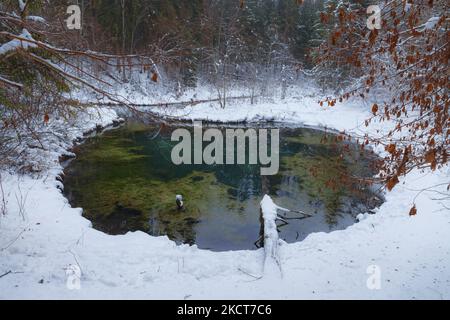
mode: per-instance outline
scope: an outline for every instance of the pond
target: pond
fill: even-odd
[[[192,132],[192,126],[187,124],[167,125],[144,124],[130,119],[121,127],[87,139],[74,150],[77,156],[65,166],[64,193],[73,207],[82,207],[84,216],[92,221],[93,227],[109,234],[123,234],[129,231],[141,230],[155,236],[165,235],[178,243],[196,244],[200,248],[218,251],[242,249],[254,249],[261,245],[259,239],[261,227],[259,203],[264,194],[269,194],[278,205],[295,210],[301,210],[313,216],[305,219],[289,219],[288,224],[279,226],[280,238],[288,242],[300,241],[313,232],[342,229],[354,223],[357,213],[369,211],[381,203],[381,197],[367,184],[355,182],[357,178],[370,177],[375,173],[373,166],[376,159],[372,152],[361,149],[351,142],[339,139],[333,134],[309,128],[279,128],[279,172],[274,175],[261,175],[259,164],[210,165],[202,164],[173,164],[171,157],[172,148],[179,142],[171,142],[171,134],[176,128],[183,127]],[[184,209],[180,210],[176,207],[175,198],[177,194],[183,195]],[[298,214],[289,212],[288,217],[297,218]],[[210,125],[222,131],[227,127]]]

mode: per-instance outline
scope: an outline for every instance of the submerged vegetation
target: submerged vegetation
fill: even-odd
[[[361,162],[341,161],[338,145],[330,143],[326,144],[320,143],[324,136],[322,132],[309,129],[281,129],[280,172],[273,176],[260,176],[258,165],[174,165],[169,156],[174,142],[170,141],[170,127],[156,135],[158,128],[131,122],[124,127],[90,139],[76,150],[78,157],[66,167],[65,192],[73,205],[83,207],[85,216],[93,221],[94,227],[112,234],[119,234],[140,229],[153,235],[167,235],[172,239],[214,249],[235,248],[251,248],[259,233],[259,210],[258,199],[264,193],[271,193],[279,202],[309,211],[315,215],[315,221],[300,224],[294,221],[281,229],[281,234],[289,242],[306,236],[308,227],[318,231],[342,227],[353,221],[356,211],[346,212],[341,210],[344,205],[363,204],[372,208],[375,204],[366,205],[366,198],[346,185],[339,185],[335,188],[326,187],[329,181],[338,180],[344,175],[363,174],[368,177],[371,173],[367,166],[370,159],[363,155]],[[177,210],[174,197],[182,193],[185,206],[184,211]],[[212,240],[222,238],[224,243],[219,244]],[[348,157],[360,157],[358,150],[357,155],[351,152]],[[240,230],[245,234],[236,236],[236,230]]]

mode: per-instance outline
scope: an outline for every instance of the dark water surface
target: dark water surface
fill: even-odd
[[[341,229],[353,223],[357,214],[372,209],[382,201],[366,186],[345,181],[351,176],[368,177],[374,173],[371,167],[373,156],[351,144],[342,142],[332,143],[334,135],[327,134],[327,142],[323,142],[324,132],[306,128],[280,128],[280,168],[278,174],[273,176],[260,176],[260,165],[174,165],[171,160],[171,151],[176,142],[170,142],[171,133],[177,127],[145,125],[129,121],[125,126],[91,138],[75,149],[77,157],[68,164],[65,170],[64,191],[72,206],[83,208],[85,217],[91,220],[95,228],[110,234],[121,234],[131,231],[140,230],[156,236],[165,235],[179,243],[197,244],[201,248],[214,250],[247,249],[256,248],[255,243],[260,234],[259,203],[265,193],[269,194],[278,205],[307,212],[314,215],[310,218],[288,220],[289,224],[279,227],[280,237],[288,242],[300,241],[313,232]],[[175,194],[184,195],[185,211],[176,210]],[[297,217],[292,212],[289,217]]]

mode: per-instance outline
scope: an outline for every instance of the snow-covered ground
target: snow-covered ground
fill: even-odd
[[[421,298],[450,299],[450,204],[440,192],[445,193],[450,174],[448,166],[432,172],[413,171],[386,195],[386,200],[375,215],[362,215],[359,222],[344,230],[310,235],[302,242],[290,244],[282,243],[279,248],[282,276],[259,276],[263,275],[264,250],[213,252],[186,245],[179,246],[165,237],[153,237],[141,232],[130,232],[124,235],[111,236],[91,228],[89,221],[82,217],[80,208],[71,208],[58,188],[62,186],[55,178],[62,171],[57,157],[71,144],[69,139],[66,146],[59,145],[46,161],[51,164],[43,177],[36,178],[1,172],[2,182],[6,200],[7,214],[0,217],[0,299],[27,298],[60,298],[64,299],[89,298],[175,298],[179,299],[252,298],[272,299],[295,298],[319,299],[324,298],[364,298],[401,299]],[[182,109],[152,109],[162,114],[214,121],[255,121],[268,120],[325,127],[351,132],[356,135],[367,133],[376,134],[384,125],[375,123],[366,128],[363,124],[370,108],[361,106],[362,102],[353,102],[331,108],[319,107],[316,97],[305,94],[282,102],[250,105],[242,101],[231,104],[225,109],[209,104],[196,105]],[[116,116],[112,110],[104,110],[102,118],[92,117],[80,120],[81,126],[71,134],[72,139],[98,123],[107,124]],[[71,290],[73,283],[67,283],[68,275],[75,265],[81,269],[80,289]],[[417,216],[407,215],[414,199],[417,207]],[[438,186],[420,193],[419,189]],[[379,153],[383,154],[383,149],[374,149]]]

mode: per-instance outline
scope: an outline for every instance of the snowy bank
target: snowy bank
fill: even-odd
[[[2,181],[7,203],[7,215],[0,217],[0,277],[0,298],[74,299],[79,298],[175,298],[179,299],[300,298],[314,299],[333,298],[381,299],[396,298],[450,298],[450,213],[448,200],[432,200],[441,197],[437,192],[445,192],[450,173],[448,167],[431,172],[413,171],[401,180],[374,215],[362,215],[359,222],[341,231],[311,234],[302,242],[290,244],[282,242],[278,249],[283,272],[283,278],[259,277],[263,274],[264,250],[213,252],[186,245],[177,246],[166,237],[153,237],[141,232],[130,232],[124,235],[111,236],[91,228],[91,223],[81,216],[82,209],[69,207],[67,200],[57,188],[61,184],[55,179],[62,169],[57,160],[59,151],[55,151],[49,160],[53,164],[45,176],[38,179],[2,172]],[[205,104],[181,109],[155,109],[159,114],[212,121],[255,121],[268,120],[316,126],[324,126],[357,134],[375,134],[382,126],[376,123],[366,128],[363,124],[368,114],[367,109],[351,103],[329,109],[317,106],[317,98],[305,96],[274,104],[249,105],[240,103],[231,104],[225,109]],[[69,290],[66,271],[75,265],[81,270],[80,289]],[[379,270],[379,288],[373,288],[367,284],[373,265]],[[99,119],[82,121],[86,130],[95,127]],[[414,197],[418,215],[408,216]],[[109,122],[116,115],[110,110],[102,121]],[[420,194],[418,189],[440,185]],[[77,131],[73,136],[80,136],[82,131]]]

